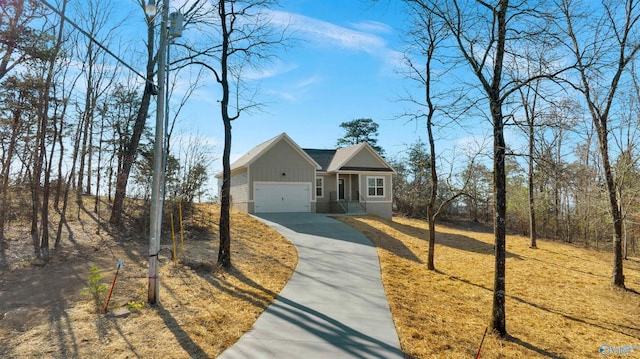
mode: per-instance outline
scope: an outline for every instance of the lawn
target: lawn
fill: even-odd
[[[66,237],[46,267],[30,266],[32,250],[28,242],[28,226],[11,225],[9,247],[2,252],[11,266],[0,270],[0,357],[78,358],[213,358],[237,341],[252,325],[286,283],[297,265],[296,249],[279,234],[246,214],[234,212],[232,216],[232,271],[216,271],[218,206],[204,206],[186,222],[185,254],[178,247],[180,263],[175,265],[165,260],[161,272],[160,305],[147,305],[148,243],[146,238],[121,233],[105,226],[109,208],[106,202],[100,215],[93,215],[84,208],[74,209]],[[640,346],[640,259],[634,258],[625,261],[626,284],[632,291],[613,290],[609,285],[612,260],[611,254],[554,242],[539,240],[539,249],[528,249],[528,238],[510,235],[507,239],[507,328],[510,336],[506,341],[489,334],[484,341],[481,358],[578,358],[599,357],[599,349]],[[493,280],[493,236],[487,227],[468,222],[437,226],[436,272],[426,270],[427,222],[402,218],[387,221],[374,216],[339,218],[364,233],[378,248],[384,285],[403,351],[411,358],[474,358],[490,317]],[[125,258],[125,266],[120,272],[108,311],[129,308],[129,316],[116,318],[99,314],[94,302],[80,293],[86,285],[91,264],[101,268],[105,285],[111,283],[118,258]],[[170,237],[166,235],[162,247],[171,247]],[[632,355],[619,357],[640,356],[639,347]]]
[[[507,239],[507,297],[506,306],[508,338],[504,341],[489,333],[484,341],[481,358],[579,358],[600,357],[599,350],[628,350],[637,347],[630,357],[640,357],[640,259],[632,258],[624,262],[627,291],[613,289],[609,284],[613,260],[611,254],[562,243],[540,240],[537,249],[530,249],[527,237],[509,235]],[[466,228],[459,223],[453,226],[436,225],[435,271],[426,270],[428,226],[425,221],[403,218],[388,221],[372,216],[340,218],[363,233],[378,247],[384,285],[403,350],[407,354],[415,358],[474,358],[491,314],[494,269],[493,235],[488,228],[470,222]]]

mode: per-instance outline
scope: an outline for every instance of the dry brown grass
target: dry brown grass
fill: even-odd
[[[636,257],[625,262],[626,285],[633,291],[614,290],[609,286],[612,263],[611,254],[547,241],[539,241],[539,249],[529,249],[527,237],[507,236],[507,329],[511,337],[503,341],[492,335],[487,335],[482,349],[482,358],[530,358],[537,357],[582,358],[599,357],[599,347],[605,343],[614,346],[639,346],[629,357],[640,357],[640,273],[640,260]],[[491,313],[494,263],[492,233],[436,225],[435,272],[426,270],[428,227],[425,221],[402,218],[386,221],[376,217],[364,216],[360,217],[343,217],[342,220],[361,231],[376,244],[381,264],[383,281],[401,343],[404,352],[416,358],[474,358]]]
[[[130,302],[143,303],[147,297],[147,245],[143,239],[115,240],[103,231],[98,237],[95,225],[91,220],[76,220],[70,224],[75,233],[73,241],[65,241],[62,248],[54,251],[53,260],[43,268],[20,265],[10,270],[0,271],[0,314],[25,313],[18,321],[0,320],[0,357],[51,358],[207,358],[216,356],[239,339],[245,333],[288,281],[297,263],[297,254],[294,246],[272,229],[245,214],[232,213],[232,255],[233,269],[227,273],[215,270],[214,266],[217,256],[216,223],[219,215],[217,206],[209,206],[196,218],[203,223],[188,223],[201,229],[192,233],[185,242],[186,252],[181,265],[165,264],[161,271],[160,305],[146,305],[125,318],[111,318],[97,313],[93,302],[80,295],[81,288],[86,286],[90,264],[98,264],[103,270],[105,283],[111,283],[118,258],[125,258],[125,267],[120,272],[109,310],[125,307]],[[15,240],[11,245],[22,243]],[[169,242],[162,247],[171,247]]]
[[[87,280],[90,265],[96,264],[103,269],[105,283],[111,282],[117,258],[125,258],[125,267],[120,273],[110,308],[114,310],[132,301],[139,303],[146,299],[147,277],[147,242],[143,239],[114,237],[104,223],[108,209],[102,215],[89,219],[81,209],[73,209],[81,216],[72,218],[68,230],[74,236],[64,240],[60,249],[53,250],[53,260],[44,268],[28,266],[30,256],[20,257],[19,253],[30,253],[27,227],[12,225],[8,250],[3,252],[13,263],[10,269],[0,270],[0,318],[7,313],[0,323],[0,357],[78,358],[204,358],[216,356],[246,332],[287,281],[296,265],[297,257],[294,247],[273,230],[242,213],[233,213],[232,232],[233,270],[228,273],[215,272],[217,207],[209,207],[191,219],[182,266],[167,264],[162,268],[160,306],[143,306],[125,318],[110,318],[98,313],[92,301],[79,295]],[[510,235],[507,240],[507,329],[512,337],[505,341],[488,334],[483,347],[483,358],[521,358],[544,357],[579,358],[597,357],[600,345],[640,345],[640,261],[637,257],[625,262],[626,284],[633,292],[614,290],[609,286],[612,259],[610,254],[542,240],[537,250],[528,249],[528,239]],[[477,229],[437,226],[436,272],[426,270],[427,224],[422,221],[400,218],[389,221],[367,217],[343,217],[344,221],[362,231],[377,245],[381,263],[383,280],[403,350],[414,358],[473,358],[490,316],[493,280],[493,235]]]

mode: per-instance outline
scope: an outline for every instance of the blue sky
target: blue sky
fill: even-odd
[[[374,6],[370,1],[338,1],[286,0],[275,11],[273,20],[290,21],[295,39],[294,46],[280,55],[278,60],[266,65],[259,81],[260,91],[258,100],[267,104],[261,112],[244,113],[233,124],[232,160],[242,155],[254,146],[283,132],[287,133],[301,146],[307,148],[334,148],[337,140],[345,134],[339,123],[359,118],[371,118],[379,124],[379,143],[392,158],[425,133],[423,124],[409,123],[404,119],[397,119],[398,115],[406,110],[407,104],[397,101],[413,83],[397,72],[402,64],[403,34],[406,16],[396,4],[379,4]],[[221,152],[223,139],[222,126],[216,101],[218,88],[212,83],[200,89],[185,111],[178,130],[191,131],[196,123],[199,134],[208,138]],[[217,170],[222,166],[217,162]]]
[[[232,162],[256,145],[285,132],[303,148],[335,149],[336,141],[344,135],[341,123],[360,118],[370,118],[379,124],[378,144],[384,148],[388,159],[400,158],[410,145],[421,139],[426,142],[425,121],[413,122],[399,116],[404,113],[415,113],[418,109],[399,99],[407,97],[407,92],[422,100],[424,89],[415,87],[415,82],[404,77],[403,53],[406,47],[405,34],[410,20],[404,10],[401,1],[341,0],[280,0],[280,7],[271,10],[274,25],[288,26],[294,39],[286,52],[280,52],[277,60],[265,64],[261,71],[248,72],[252,80],[248,83],[260,89],[256,101],[265,104],[261,112],[244,113],[233,123]],[[179,140],[194,135],[200,136],[200,141],[211,145],[217,158],[221,157],[224,137],[219,104],[220,86],[210,77],[205,79],[183,108],[172,136],[172,150],[180,149]],[[436,132],[436,157],[441,175],[459,171],[468,164],[468,156],[481,151],[490,152],[492,142],[490,124],[486,117],[487,105],[481,103],[481,113],[467,114],[463,120],[465,127],[455,124]],[[120,24],[116,35],[107,36],[107,44],[138,69],[143,69],[145,27],[137,0],[129,0],[129,6],[119,6],[121,0],[110,0],[117,12],[110,18]],[[441,76],[440,89],[457,88],[462,82],[473,84],[478,82],[463,66]],[[506,141],[517,153],[523,145],[523,135],[511,127],[506,130]],[[189,77],[185,74],[180,78],[176,95],[170,100],[170,108],[175,110]],[[180,41],[187,41],[204,36],[196,30],[187,26]],[[211,170],[215,174],[221,170],[221,160],[216,160]],[[172,9],[192,0],[171,0]],[[151,106],[149,124],[153,126],[156,106]],[[490,167],[490,158],[484,155],[480,160]],[[422,64],[424,59],[416,58],[413,63]]]

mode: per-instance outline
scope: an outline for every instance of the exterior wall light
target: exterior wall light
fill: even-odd
[[[151,16],[155,15],[157,10],[155,2],[155,0],[149,0],[148,4],[146,5],[145,6],[145,13],[146,13]]]

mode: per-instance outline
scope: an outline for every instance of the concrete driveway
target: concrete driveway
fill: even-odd
[[[299,260],[296,270],[278,298],[265,311],[250,330],[233,346],[218,357],[224,359],[253,358],[404,358],[381,281],[379,262],[376,250],[368,239],[350,227],[321,214],[301,213],[281,214],[265,214],[258,217],[292,242],[298,250]]]

